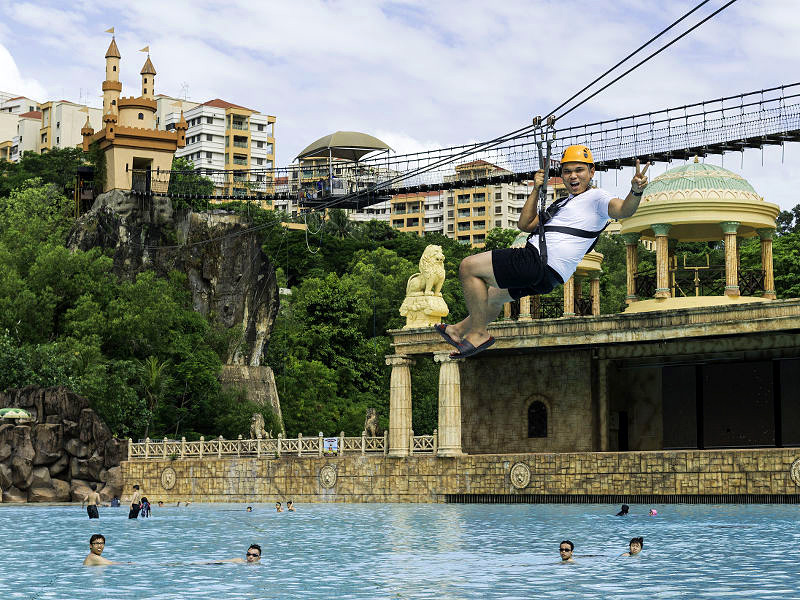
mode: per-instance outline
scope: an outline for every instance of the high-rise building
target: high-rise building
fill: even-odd
[[[98,108],[93,108],[70,102],[66,100],[44,102],[40,105],[41,121],[39,132],[37,149],[40,153],[45,150],[56,148],[75,148],[82,143],[81,130],[86,123],[87,117],[92,128],[96,130],[102,128],[102,110]]]
[[[235,195],[247,195],[251,192],[272,193],[275,185],[275,128],[276,117],[220,99],[214,99],[201,103],[161,95],[157,97],[157,122],[160,129],[172,130],[178,122],[182,110],[188,126],[186,146],[176,151],[176,157],[183,157],[192,162],[196,168],[227,172],[224,177],[213,177],[218,188],[217,193]],[[251,171],[247,174],[237,175],[236,171]]]

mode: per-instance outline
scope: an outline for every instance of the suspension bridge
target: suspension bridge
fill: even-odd
[[[531,179],[539,166],[535,129],[531,126],[521,133],[503,137],[492,143],[478,143],[405,154],[380,153],[356,162],[339,160],[329,165],[327,156],[273,169],[163,171],[134,174],[134,192],[188,198],[202,196],[214,200],[283,200],[296,197],[300,207],[315,209],[335,207],[359,210],[395,195],[524,181]],[[661,110],[546,131],[553,144],[553,157],[558,157],[567,145],[583,143],[592,149],[598,172],[634,165],[635,161],[666,162],[774,146],[800,141],[800,82]],[[214,192],[198,191],[198,175],[213,182]],[[551,173],[557,176],[558,160],[551,160]]]

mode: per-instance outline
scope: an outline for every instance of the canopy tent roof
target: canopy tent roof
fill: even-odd
[[[391,149],[386,143],[373,136],[361,132],[343,131],[337,132],[324,136],[308,146],[298,154],[297,159],[316,157],[330,157],[354,161],[358,161],[365,155],[374,151]]]

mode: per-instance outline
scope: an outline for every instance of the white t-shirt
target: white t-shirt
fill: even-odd
[[[566,203],[546,225],[569,227],[589,231],[597,231],[603,228],[609,219],[608,208],[610,200],[615,196],[606,191],[598,188],[592,188],[578,195],[570,195]],[[553,231],[546,233],[548,263],[562,278],[566,282],[572,275],[595,238],[586,238]],[[539,234],[535,232],[527,242],[539,249]]]

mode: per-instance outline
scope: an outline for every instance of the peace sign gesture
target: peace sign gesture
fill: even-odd
[[[641,194],[648,183],[648,179],[646,173],[651,163],[646,163],[643,169],[640,169],[640,162],[637,158],[635,165],[635,173],[631,181],[631,188],[634,193]]]

